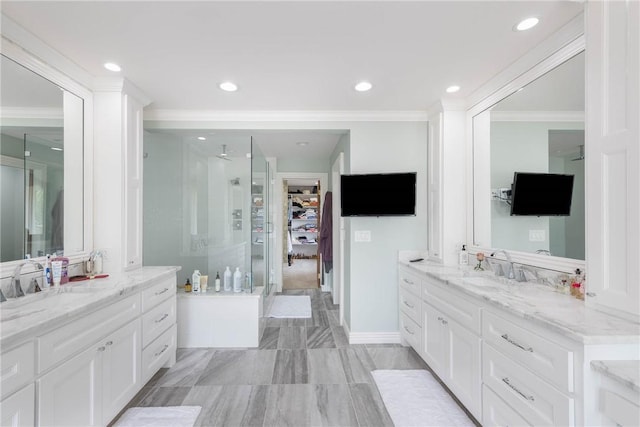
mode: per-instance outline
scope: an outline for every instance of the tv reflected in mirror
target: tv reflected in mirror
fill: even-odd
[[[511,203],[511,216],[569,216],[571,209],[574,175],[543,173],[537,173],[515,172],[512,186]]]

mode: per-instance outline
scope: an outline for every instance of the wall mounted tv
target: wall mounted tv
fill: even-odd
[[[570,215],[574,177],[573,175],[542,173],[537,173],[515,172],[512,186],[511,205],[511,215],[542,216],[566,216]]]
[[[341,213],[342,217],[359,216],[410,216],[415,215],[416,192],[416,171],[407,173],[359,174],[341,176]]]

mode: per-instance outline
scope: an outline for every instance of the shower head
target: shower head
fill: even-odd
[[[222,146],[222,150],[220,154],[215,157],[217,157],[224,160],[231,161],[231,160],[228,156],[227,152],[226,151],[226,144],[223,144]]]
[[[572,161],[577,161],[584,160],[584,145],[580,145],[579,148],[579,155],[577,158],[573,158]]]

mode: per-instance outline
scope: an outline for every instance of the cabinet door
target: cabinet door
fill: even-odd
[[[480,338],[456,322],[445,318],[448,347],[447,351],[448,373],[447,384],[458,398],[477,419],[481,419],[480,415],[481,401],[481,342]]]
[[[40,426],[96,426],[101,425],[102,419],[101,407],[102,403],[101,365],[105,348],[101,346],[92,346],[92,347],[56,368],[38,380],[38,421]]]
[[[423,303],[422,317],[423,349],[423,356],[428,365],[441,377],[446,375],[446,365],[445,352],[447,348],[445,341],[446,337],[443,322],[443,315],[437,310],[429,304]]]
[[[143,107],[136,99],[129,95],[124,95],[124,99],[125,147],[125,198],[124,202],[125,254],[125,268],[130,269],[142,266],[142,178],[143,127]]]
[[[138,391],[141,379],[140,366],[141,348],[140,350],[141,334],[140,320],[137,319],[105,338],[102,344],[105,348],[102,366],[103,390],[103,424],[107,424],[127,403]]]
[[[7,398],[0,403],[0,426],[20,427],[25,426],[33,426],[35,417],[35,388],[33,382],[31,384]]]

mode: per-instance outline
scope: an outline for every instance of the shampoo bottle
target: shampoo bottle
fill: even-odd
[[[466,249],[466,245],[462,245],[462,248],[459,254],[459,265],[468,265],[468,253]]]
[[[199,293],[200,291],[200,279],[201,275],[199,271],[200,270],[194,270],[194,272],[192,275],[192,282],[193,292],[195,293]]]
[[[229,266],[227,266],[224,273],[224,291],[228,291],[227,292],[232,290],[232,274],[229,268]]]
[[[238,267],[237,266],[234,274],[233,277],[233,284],[234,292],[239,293],[237,292],[242,292],[242,275]]]
[[[219,274],[219,272],[216,272],[215,285],[215,290],[216,292],[220,292],[220,288],[221,280]]]

